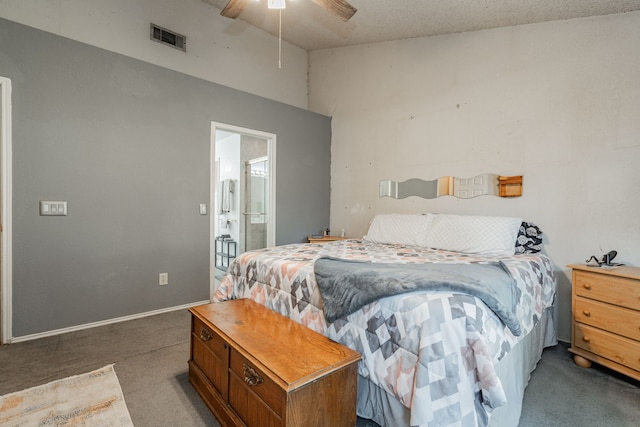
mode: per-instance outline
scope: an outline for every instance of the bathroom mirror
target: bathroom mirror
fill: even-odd
[[[435,180],[428,181],[419,179],[411,179],[401,182],[386,180],[380,181],[380,197],[390,197],[398,199],[414,196],[430,199],[442,196],[453,196],[459,198],[472,198],[484,195],[491,195],[501,197],[517,197],[522,195],[522,176],[504,176],[493,174],[484,174],[469,178],[458,178],[450,176],[441,177]]]

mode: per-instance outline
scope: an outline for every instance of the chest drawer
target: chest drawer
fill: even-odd
[[[597,300],[636,310],[640,310],[640,284],[637,280],[598,273],[594,273],[583,271],[575,271],[575,283],[574,283],[576,295],[583,297]]]
[[[201,320],[197,318],[193,318],[192,329],[192,333],[195,340],[200,342],[220,359],[228,359],[228,346],[224,340]]]
[[[575,297],[574,313],[575,321],[586,324],[624,336],[635,340],[640,341],[640,312],[587,299],[580,297]]]
[[[275,414],[282,418],[285,399],[286,394],[284,390],[271,380],[260,368],[236,351],[232,349],[230,357],[230,372],[239,380],[233,383],[233,387],[230,391],[230,405],[235,408],[243,403],[239,401],[247,392],[254,394],[268,406],[272,409]]]
[[[193,362],[197,365],[210,380],[212,384],[221,395],[226,398],[228,392],[226,371],[229,365],[229,351],[228,346],[224,340],[199,319],[194,317],[192,320],[192,331],[191,348]]]
[[[632,340],[591,327],[587,325],[576,323],[574,327],[575,338],[574,343],[576,347],[580,348],[603,357],[619,364],[640,372],[640,342]]]

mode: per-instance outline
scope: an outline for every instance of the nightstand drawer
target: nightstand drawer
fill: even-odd
[[[635,280],[598,273],[594,273],[582,271],[574,271],[575,277],[575,283],[574,283],[576,295],[609,303],[636,310],[640,310],[640,284]]]
[[[616,306],[611,305],[580,297],[575,298],[574,315],[575,321],[586,324],[618,334],[635,340],[640,341],[640,312]]]
[[[612,334],[580,323],[575,323],[574,328],[574,345],[579,348],[590,352],[630,368],[636,371],[640,371],[640,342],[635,341]]]

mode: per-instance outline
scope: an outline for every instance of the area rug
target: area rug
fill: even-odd
[[[13,427],[40,426],[80,426],[84,427],[133,426],[120,385],[112,365],[108,365],[100,369],[87,373],[67,378],[6,395],[0,397],[0,425]]]

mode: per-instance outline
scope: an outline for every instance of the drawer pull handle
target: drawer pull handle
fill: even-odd
[[[584,342],[588,343],[592,340],[588,337],[584,336],[583,339]]]
[[[263,378],[260,377],[253,368],[249,367],[247,364],[243,364],[244,374],[244,379],[246,383],[250,386],[254,386],[259,384],[263,382]]]
[[[587,283],[583,285],[584,288],[588,290],[591,290],[591,284]]]
[[[208,330],[201,326],[200,337],[203,341],[208,341],[212,339],[212,335],[211,334]]]
[[[583,314],[587,317],[590,317],[591,315],[590,311],[586,310],[583,310]]]

